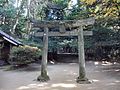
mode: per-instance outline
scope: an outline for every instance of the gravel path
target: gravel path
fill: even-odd
[[[51,80],[46,83],[42,83],[38,82],[35,80],[36,78],[40,73],[40,65],[36,64],[33,64],[26,68],[17,70],[9,71],[4,71],[4,67],[3,69],[0,69],[0,90],[120,90],[120,64],[115,63],[113,64],[109,63],[105,63],[95,62],[90,61],[86,63],[86,70],[88,78],[92,81],[93,81],[92,84],[77,84],[75,80],[78,75],[78,64],[74,63],[58,64],[52,65],[48,65],[48,69],[49,75]]]

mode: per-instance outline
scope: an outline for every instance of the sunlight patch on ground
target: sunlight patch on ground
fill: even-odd
[[[112,63],[115,64],[119,64],[116,62]]]
[[[69,82],[74,81],[72,80],[65,80]]]
[[[21,90],[25,90],[28,89],[26,90],[33,88],[39,88],[40,87],[41,89],[50,88],[48,87],[43,87],[48,84],[47,83],[43,83],[39,84],[30,84],[26,86],[22,86],[16,89]]]
[[[107,61],[103,61],[101,62],[97,61],[93,63],[95,64],[93,65],[99,65],[100,64],[104,66],[110,65],[117,64],[116,62],[112,63]]]
[[[67,88],[71,88],[78,87],[74,84],[67,84],[63,83],[60,83],[56,84],[52,84],[52,87],[62,87]]]
[[[102,72],[114,72],[112,71],[119,72],[120,70],[120,69],[111,69],[107,70],[102,70]]]
[[[27,86],[22,86],[17,89],[22,90],[29,89],[29,87]]]
[[[62,71],[66,71],[68,70],[64,70]]]
[[[106,61],[102,61],[102,65],[104,66],[113,65],[112,63]]]
[[[72,75],[76,75],[78,74],[72,71],[70,71],[68,75],[70,74]]]
[[[78,87],[74,84],[67,84],[63,83],[53,84],[50,86],[45,86],[48,84],[44,83],[40,83],[42,84],[30,84],[26,86],[22,86],[16,89],[19,90],[24,90],[35,89],[39,89],[40,87],[40,90],[50,89],[51,87],[54,88],[60,87],[65,88],[73,88]],[[54,90],[58,90],[56,89],[51,89]]]
[[[77,73],[73,73],[73,75],[77,75]]]
[[[50,61],[51,64],[55,64],[55,62],[54,61]]]
[[[100,63],[98,62],[94,62],[94,65],[98,65]]]
[[[115,81],[115,83],[120,83],[120,81]]]
[[[41,84],[36,85],[42,87],[46,85],[47,85],[47,83],[43,83]]]
[[[96,87],[95,87],[90,87],[86,89],[91,90],[96,89]]]
[[[28,87],[31,88],[36,88],[37,86],[37,84],[29,84]]]
[[[116,85],[116,83],[108,83],[107,85],[109,86],[114,85]]]
[[[94,82],[99,82],[101,80],[93,79],[91,80]]]
[[[69,65],[76,65],[78,63],[69,63]]]
[[[120,70],[120,69],[117,69],[114,71],[119,72]]]

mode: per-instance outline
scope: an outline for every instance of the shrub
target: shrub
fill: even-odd
[[[36,60],[38,60],[41,54],[41,50],[36,47],[26,46],[22,46],[18,47],[13,47],[10,53],[10,57],[9,60],[10,64],[15,65],[23,65],[31,63],[35,61]]]

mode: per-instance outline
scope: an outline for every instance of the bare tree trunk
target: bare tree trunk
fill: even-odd
[[[30,17],[30,4],[31,0],[27,0],[27,27],[26,25],[27,34],[29,35],[31,28],[30,19],[29,21]]]
[[[19,22],[18,18],[19,17],[17,17],[14,25],[11,33],[14,35],[15,34],[15,30],[18,24],[18,20]]]
[[[13,32],[10,32],[14,35],[16,27],[18,23],[18,18],[19,10],[18,9],[19,5],[18,7],[19,0],[16,0],[16,6],[17,4],[16,8],[17,8],[16,18],[15,25],[14,23],[13,27],[11,31]]]
[[[78,32],[78,48],[79,62],[79,75],[77,79],[77,83],[83,84],[86,83],[90,83],[86,77],[85,66],[85,58],[84,45],[84,41],[83,32],[83,28],[81,25]]]
[[[13,32],[10,32],[14,35],[15,34],[15,30],[18,24],[19,20],[19,16],[21,9],[21,4],[22,6],[23,2],[22,4],[23,0],[21,0],[20,5],[20,6],[18,6],[19,0],[17,0],[17,8],[16,6],[17,10],[16,17],[15,25],[14,23],[13,27],[11,31]]]
[[[39,81],[43,81],[42,82],[50,80],[49,76],[47,74],[47,63],[48,49],[48,27],[45,27],[44,29],[43,42],[43,48],[42,57],[41,70],[41,74],[42,75],[38,76],[37,80]]]

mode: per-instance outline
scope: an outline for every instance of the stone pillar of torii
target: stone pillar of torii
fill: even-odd
[[[95,20],[94,18],[87,18],[89,19],[77,20],[57,20],[45,21],[47,20],[43,21],[31,20],[32,27],[37,28],[43,28],[44,30],[44,32],[40,32],[34,35],[39,36],[43,36],[43,48],[42,57],[41,70],[41,74],[42,75],[38,76],[37,80],[40,81],[46,81],[50,80],[50,79],[47,73],[47,62],[48,46],[48,37],[51,36],[70,36],[70,35],[74,36],[78,36],[78,54],[79,58],[78,56],[79,64],[79,72],[78,76],[76,80],[77,83],[90,83],[86,76],[85,65],[85,59],[84,44],[84,35],[90,35],[92,34],[91,31],[83,31],[83,26],[90,25],[94,24]],[[49,32],[49,28],[54,28],[57,27],[59,28],[59,32]],[[66,28],[75,28],[73,27],[77,28],[77,29],[69,31],[66,31]]]

